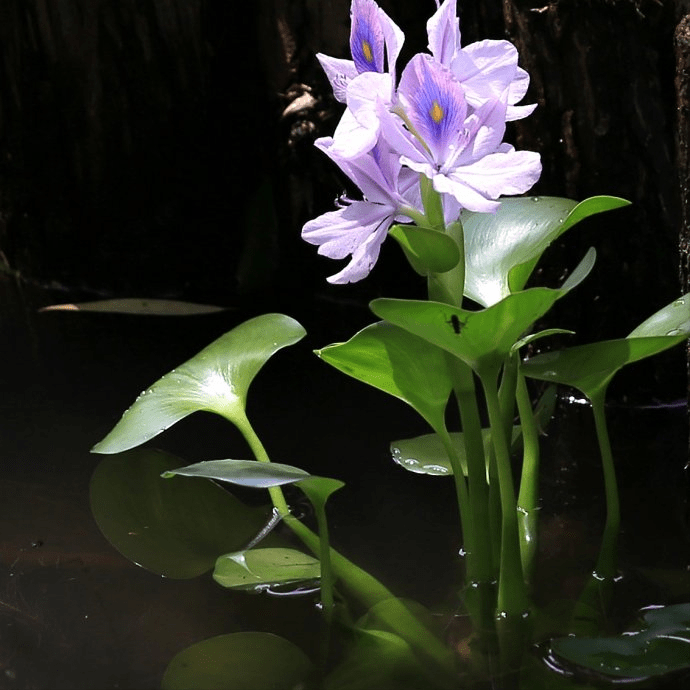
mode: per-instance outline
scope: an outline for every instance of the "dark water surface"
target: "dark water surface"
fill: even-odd
[[[89,478],[99,459],[88,450],[108,432],[140,391],[240,322],[259,313],[237,309],[210,315],[181,318],[64,312],[37,312],[41,305],[76,300],[78,296],[19,288],[14,279],[0,278],[0,568],[0,688],[156,688],[167,663],[180,649],[207,637],[244,628],[273,631],[310,645],[308,628],[315,615],[313,598],[255,596],[225,591],[206,576],[188,581],[164,580],[132,564],[113,549],[96,528],[88,504]],[[332,538],[336,546],[389,585],[393,591],[435,607],[447,600],[458,570],[455,555],[462,544],[454,526],[453,489],[448,479],[411,475],[389,461],[388,441],[427,432],[423,423],[401,403],[346,378],[317,361],[310,350],[347,337],[371,319],[363,306],[324,305],[294,314],[311,333],[302,343],[278,354],[257,377],[249,396],[249,415],[273,459],[346,480],[348,486],[331,499]],[[642,409],[610,408],[614,450],[620,474],[623,515],[621,567],[627,572],[625,602],[630,611],[647,604],[672,602],[682,589],[689,558],[684,467],[687,455],[685,410],[682,406]],[[603,492],[590,414],[585,406],[570,404],[544,440],[542,571],[536,598],[546,601],[573,597],[594,563],[603,514]],[[212,458],[249,456],[240,435],[226,422],[208,415],[193,415],[152,443],[191,462]]]

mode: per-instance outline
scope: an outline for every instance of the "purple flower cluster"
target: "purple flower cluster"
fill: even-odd
[[[455,221],[462,209],[479,212],[493,212],[498,208],[500,195],[523,194],[537,181],[542,170],[539,153],[518,151],[503,141],[506,122],[528,116],[536,106],[516,106],[528,89],[529,75],[518,66],[517,49],[507,41],[484,40],[462,48],[455,0],[445,0],[427,23],[430,54],[417,54],[406,64],[398,83],[395,66],[405,37],[402,32],[373,0],[352,0],[350,45],[352,61],[317,55],[337,98],[347,106],[333,136],[318,139],[315,145],[330,157],[363,192],[363,201],[347,201],[342,207],[308,222],[301,233],[306,241],[319,246],[319,253],[335,259],[351,258],[345,268],[328,279],[332,283],[356,282],[368,275],[378,257],[382,242],[393,222],[411,222],[429,226],[419,181],[426,178],[440,198],[445,224]]]

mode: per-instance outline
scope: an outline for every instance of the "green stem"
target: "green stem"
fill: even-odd
[[[388,614],[384,614],[383,618],[390,617],[390,624],[410,645],[420,657],[434,664],[432,668],[427,669],[430,675],[437,677],[438,672],[445,677],[452,672],[452,658],[449,651],[432,632],[407,609],[401,601],[394,598],[392,593],[374,577],[354,564],[330,547],[324,521],[318,519],[320,535],[316,534],[291,514],[280,487],[272,487],[268,489],[274,506],[285,522],[309,549],[320,558],[322,573],[325,564],[326,579],[332,582],[334,576],[341,581],[345,589],[368,610],[379,602],[390,599],[394,599]],[[249,445],[257,460],[261,462],[270,462],[269,456],[245,415],[234,416],[232,420],[237,426]],[[323,604],[333,610],[332,586],[331,593],[326,595],[328,601]]]
[[[231,421],[237,426],[250,447],[257,461],[267,463],[271,462],[269,457],[264,447],[259,438],[254,431],[246,415],[242,414],[240,417],[236,412]],[[285,518],[290,515],[290,510],[280,487],[269,487],[268,491],[274,506],[281,516]]]
[[[508,444],[504,431],[505,426],[497,389],[498,371],[479,372],[485,394],[491,429],[491,436],[496,459],[501,505],[501,553],[497,603],[499,615],[518,618],[524,615],[528,608],[527,593],[522,571],[519,543],[519,534],[517,516],[517,509]]]
[[[433,665],[423,667],[436,681],[440,676],[447,682],[452,677],[453,669],[452,655],[446,646],[415,616],[411,613],[402,600],[395,598],[391,592],[375,578],[351,562],[334,549],[330,548],[330,559],[335,577],[340,580],[344,588],[367,610],[379,603],[388,600],[388,607],[380,611],[381,619],[413,648],[417,655],[424,661]],[[313,531],[293,516],[287,516],[284,521],[313,553],[318,554],[320,550],[320,539]]]
[[[596,429],[597,438],[601,455],[604,480],[607,511],[601,547],[595,570],[597,577],[608,579],[612,579],[616,576],[617,542],[621,519],[620,514],[620,505],[615,468],[607,426],[604,406],[605,402],[605,389],[590,396]]]
[[[523,374],[519,372],[517,381],[516,398],[523,440],[523,460],[518,502],[520,542],[523,572],[527,581],[531,582],[538,543],[538,511],[539,489],[539,472],[540,456],[538,432],[525,378]]]
[[[422,173],[420,173],[420,191],[426,217],[431,227],[438,230],[445,231],[445,223],[441,198],[440,194],[434,190],[432,180]],[[464,256],[462,258],[464,265]]]

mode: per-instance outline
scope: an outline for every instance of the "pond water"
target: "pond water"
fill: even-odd
[[[102,537],[91,516],[88,497],[89,480],[99,458],[89,453],[141,390],[256,311],[240,308],[203,316],[167,317],[36,311],[47,304],[77,300],[80,296],[20,287],[11,277],[0,278],[0,353],[4,364],[0,381],[0,688],[157,688],[166,664],[180,650],[207,637],[241,629],[270,630],[310,647],[317,614],[313,597],[269,597],[225,591],[206,576],[187,581],[164,580],[128,562]],[[346,337],[371,320],[365,306],[321,303],[292,314],[310,333],[303,343],[278,354],[257,377],[250,394],[249,414],[273,459],[346,480],[348,486],[333,497],[330,512],[334,545],[402,596],[415,598],[434,608],[446,604],[459,568],[453,485],[447,479],[409,474],[389,460],[388,442],[428,431],[403,404],[346,378],[315,359],[311,349]],[[686,500],[687,420],[684,405],[668,405],[634,409],[621,405],[610,407],[614,454],[618,460],[623,510],[621,599],[627,615],[643,605],[677,602],[684,594],[690,598]],[[603,490],[588,407],[565,400],[543,443],[544,460],[541,577],[536,585],[538,600],[574,599],[595,558],[602,520]],[[229,424],[209,415],[194,415],[156,439],[155,444],[191,462],[214,458],[249,456],[240,435]]]

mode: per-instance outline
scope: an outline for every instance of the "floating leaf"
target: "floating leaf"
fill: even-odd
[[[424,277],[430,273],[443,273],[449,271],[457,265],[460,259],[460,254],[458,246],[450,236],[440,231],[414,225],[395,225],[389,230],[389,234],[397,240],[415,271]]]
[[[634,330],[627,338],[605,341],[578,346],[554,352],[544,353],[531,358],[522,364],[524,374],[531,377],[575,387],[590,398],[605,390],[612,378],[623,366],[656,354],[681,342],[690,335],[690,295],[685,295],[657,312]]]
[[[279,585],[320,578],[320,565],[318,560],[309,555],[290,548],[255,548],[246,551],[224,554],[217,559],[213,575],[214,580],[225,588],[255,589],[275,585]]]
[[[115,313],[152,316],[184,316],[214,313],[227,310],[225,307],[172,300],[139,298],[122,298],[116,299],[101,300],[78,303],[71,303],[45,306],[39,311],[71,311]]]
[[[460,218],[463,224],[465,237],[466,271],[465,294],[471,299],[484,306],[491,306],[512,293],[523,289],[537,262],[547,247],[559,236],[578,222],[592,215],[628,205],[627,201],[615,197],[597,196],[578,203],[567,199],[552,197],[527,197],[503,199],[496,214],[476,213],[463,211]]]
[[[433,433],[391,442],[390,449],[394,461],[405,469],[414,473],[436,476],[451,476],[453,472],[447,453],[440,438],[437,434]],[[467,476],[467,461],[462,432],[454,432],[449,434],[460,461],[464,475]],[[485,457],[489,457],[491,442],[490,428],[482,429]],[[512,442],[516,445],[521,435],[521,431],[519,425],[513,428]]]
[[[316,352],[319,357],[341,371],[353,377],[404,401],[412,407],[436,429],[444,425],[444,415],[451,389],[444,353],[424,340],[402,329],[386,323],[375,323],[363,329],[345,343],[330,345]]]
[[[219,555],[242,548],[261,530],[271,512],[266,508],[249,507],[212,482],[182,478],[173,482],[161,480],[160,473],[178,468],[184,464],[180,459],[161,451],[146,449],[138,449],[104,458],[93,473],[90,488],[91,509],[99,528],[116,549],[135,563],[166,577],[181,579],[196,577],[212,569]]]
[[[192,358],[160,379],[140,395],[111,432],[100,442],[93,447],[92,452],[103,453],[117,453],[137,446],[156,436],[180,420],[196,411],[214,412],[236,423],[243,423],[247,392],[253,379],[268,359],[279,350],[300,340],[305,334],[303,327],[292,318],[279,314],[266,314],[242,323],[215,341]]]
[[[633,681],[638,681],[684,669],[690,668],[690,604],[685,603],[648,610],[643,617],[643,628],[627,632],[620,636],[603,638],[587,637],[570,637],[554,640],[551,646],[556,655],[578,666],[586,668],[600,675]]]
[[[311,477],[309,473],[299,468],[278,463],[267,463],[249,460],[222,459],[201,462],[162,473],[163,478],[170,478],[176,475],[192,477],[203,477],[227,482],[247,487],[258,488],[267,488],[296,482]]]
[[[166,669],[162,682],[162,690],[267,690],[295,690],[306,685],[306,681],[312,672],[312,665],[309,659],[296,645],[281,637],[265,632],[242,632],[217,636],[192,645],[175,656]]]

